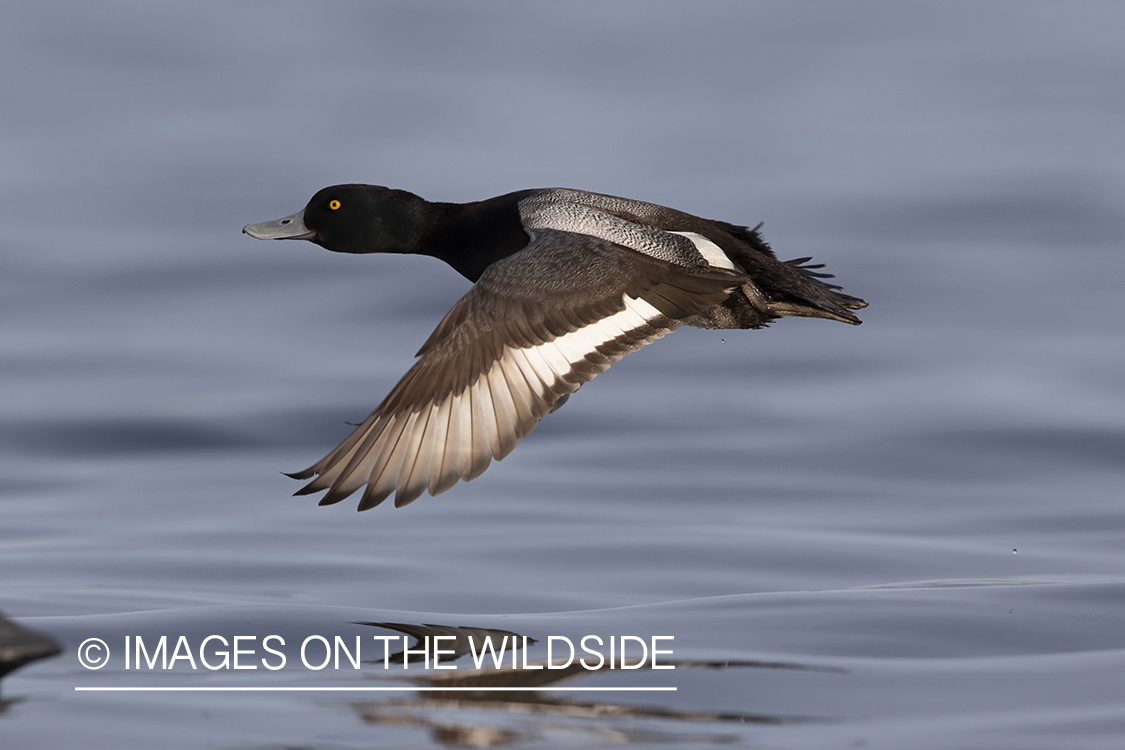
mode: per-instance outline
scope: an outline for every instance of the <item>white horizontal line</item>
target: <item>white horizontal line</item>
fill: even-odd
[[[229,687],[151,686],[76,686],[74,691],[99,692],[361,692],[402,692],[406,691],[425,692],[556,692],[560,691],[583,692],[615,691],[632,692],[678,691],[676,686],[642,687],[623,687],[619,686],[597,687],[519,687],[485,686],[478,687],[460,686],[439,687],[427,686],[409,686],[397,687],[381,686],[335,687],[315,686],[303,687],[295,686],[251,687],[247,686]]]

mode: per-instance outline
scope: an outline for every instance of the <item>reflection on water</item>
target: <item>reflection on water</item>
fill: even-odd
[[[415,673],[400,679],[432,689],[407,698],[352,703],[352,709],[367,723],[428,729],[435,742],[453,747],[496,747],[558,735],[579,735],[588,742],[622,744],[662,742],[725,744],[739,740],[735,734],[658,731],[654,725],[627,726],[631,719],[771,725],[807,723],[825,719],[735,712],[696,711],[604,701],[584,701],[551,693],[550,689],[601,672],[626,668],[623,655],[612,663],[605,661],[592,669],[572,659],[536,659],[524,662],[525,666],[494,666],[446,672]],[[418,648],[428,637],[441,636],[451,640],[443,643],[443,664],[483,653],[485,638],[494,643],[536,644],[539,640],[506,630],[484,628],[378,622],[357,623],[394,630],[414,638],[414,646],[388,656],[389,664],[401,664],[422,661],[430,647]],[[720,670],[742,668],[803,670],[844,674],[845,669],[792,663],[726,660],[710,661],[668,659],[666,665],[681,669],[706,668]],[[512,727],[512,715],[524,717],[518,729]],[[646,660],[640,669],[651,670],[651,662]],[[490,719],[489,713],[503,714]],[[447,692],[431,688],[449,688]]]
[[[748,744],[813,747],[845,746],[840,739],[873,736],[872,745],[934,748],[983,746],[969,741],[917,742],[924,727],[946,727],[955,740],[971,740],[980,721],[1017,730],[1057,713],[1042,742],[1020,745],[1035,750],[1117,745],[1048,742],[1082,733],[1062,719],[1074,710],[1091,719],[1085,736],[1098,740],[1120,727],[1120,692],[1125,656],[1119,617],[1125,580],[966,580],[830,591],[743,595],[543,615],[455,615],[458,625],[440,625],[448,616],[383,610],[284,605],[194,607],[95,616],[38,618],[34,628],[56,636],[70,657],[46,661],[34,670],[21,670],[11,682],[11,698],[23,699],[3,717],[14,746],[34,747],[47,717],[92,715],[106,747],[168,746],[168,716],[207,714],[216,739],[221,748],[317,746],[330,736],[336,749],[415,746],[423,732],[429,742],[450,746],[658,744]],[[184,634],[191,642],[214,634],[283,637],[294,652],[285,669],[235,672],[191,667],[126,669],[121,655],[107,668],[90,673],[74,657],[79,643],[92,636],[120,645],[129,634],[153,644],[158,636]],[[640,661],[638,655],[590,669],[545,658],[553,636],[581,641],[580,633],[654,633],[675,633],[674,671],[621,670]],[[314,633],[365,644],[361,662],[330,669],[304,668],[295,648]],[[78,685],[185,687],[194,690],[264,687],[264,692],[87,693],[73,690]],[[485,637],[519,645],[518,669],[507,659],[477,663]],[[426,670],[419,663],[425,639],[439,637],[451,671]],[[79,746],[89,723],[46,722],[64,746]],[[607,692],[605,687],[676,687],[676,692]],[[197,747],[200,736],[188,733],[176,746]]]
[[[649,728],[618,726],[604,719],[623,715],[610,713],[570,714],[600,720],[582,725],[576,722],[540,720],[531,728],[514,730],[480,720],[475,723],[444,721],[434,716],[450,708],[457,709],[480,708],[468,703],[458,702],[452,705],[438,701],[415,701],[398,713],[392,708],[375,704],[356,704],[355,709],[360,718],[373,724],[405,727],[427,730],[435,743],[450,747],[490,748],[534,741],[582,741],[596,746],[602,744],[610,745],[656,743],[711,744],[732,744],[741,740],[738,735],[720,733],[659,731]],[[502,706],[484,705],[485,709],[500,709],[515,712],[523,710],[525,706]]]

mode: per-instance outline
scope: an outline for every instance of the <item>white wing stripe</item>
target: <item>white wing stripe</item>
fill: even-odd
[[[555,378],[560,378],[570,371],[571,364],[567,357],[551,342],[545,342],[544,344],[524,349],[523,351],[539,355],[545,362]]]
[[[547,350],[552,346],[560,351],[569,364],[574,364],[596,352],[598,347],[610,342],[624,334],[628,334],[646,325],[651,321],[661,317],[661,313],[649,303],[639,298],[625,297],[625,309],[597,322],[561,336],[543,345]]]

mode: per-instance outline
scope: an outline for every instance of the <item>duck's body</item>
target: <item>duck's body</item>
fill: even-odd
[[[453,308],[417,354],[420,358],[379,407],[334,452],[294,478],[318,477],[297,494],[328,490],[320,504],[336,503],[367,484],[359,509],[373,508],[395,491],[397,506],[408,504],[427,490],[433,495],[480,475],[494,458],[501,459],[573,391],[629,353],[685,324],[709,328],[757,328],[780,316],[824,317],[857,325],[861,321],[850,311],[867,306],[862,300],[842,294],[802,260],[779,262],[754,229],[704,219],[654,204],[569,189],[526,190],[470,204],[431,203],[404,191],[366,185],[341,185],[320,190],[301,212],[277,221],[248,226],[243,231],[260,239],[307,239],[334,251],[356,253],[380,252],[427,254],[442,259],[476,284]]]

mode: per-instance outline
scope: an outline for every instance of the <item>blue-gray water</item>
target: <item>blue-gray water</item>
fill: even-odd
[[[6,676],[0,700],[0,743],[5,747],[361,748],[422,745],[529,746],[742,744],[770,748],[1120,748],[1125,742],[1125,257],[1125,8],[1116,3],[189,3],[16,3],[0,24],[0,468],[0,612],[61,641],[65,653]],[[782,258],[813,255],[870,304],[861,327],[786,318],[765,331],[679,331],[600,375],[482,478],[408,507],[355,514],[353,501],[320,509],[283,475],[316,461],[382,398],[468,283],[432,258],[333,255],[307,243],[253,242],[240,227],[296,211],[320,186],[353,180],[406,188],[434,200],[473,200],[527,187],[563,185],[634,197],[729,221],[757,224]],[[389,634],[362,622],[496,629],[534,637],[533,659],[551,636],[672,635],[676,670],[577,673],[566,686],[677,686],[677,692],[504,693],[80,692],[86,686],[333,687],[396,685],[424,673],[362,669],[124,670],[124,637],[284,636]],[[89,672],[77,662],[78,644],[95,636],[114,651],[108,668]]]

